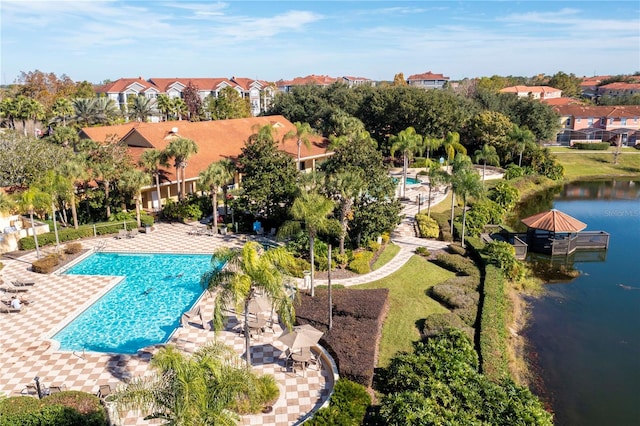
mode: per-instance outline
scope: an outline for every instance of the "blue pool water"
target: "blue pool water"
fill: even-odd
[[[406,184],[409,185],[413,185],[420,184],[421,182],[421,181],[415,178],[407,177],[406,180]],[[400,179],[396,178],[393,178],[394,182],[396,183],[400,182]]]
[[[200,282],[201,275],[211,269],[211,255],[143,254],[96,253],[68,270],[65,274],[85,275],[124,276],[123,280],[60,331],[52,338],[60,342],[62,350],[82,350],[114,353],[131,354],[146,346],[165,342],[179,325],[180,316],[195,303],[203,292]]]

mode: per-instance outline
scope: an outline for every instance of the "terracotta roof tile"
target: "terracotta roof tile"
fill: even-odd
[[[407,78],[408,81],[417,80],[449,80],[449,77],[446,77],[442,74],[435,74],[430,71],[429,71],[425,73],[412,75]]]
[[[528,228],[538,229],[561,233],[571,233],[581,231],[587,227],[586,224],[556,209],[552,209],[521,220]]]

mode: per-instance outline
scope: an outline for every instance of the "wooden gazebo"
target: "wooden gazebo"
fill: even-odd
[[[608,248],[609,234],[601,231],[591,232],[582,232],[588,225],[556,209],[549,210],[520,220],[528,227],[526,241],[530,251],[554,255],[559,254],[572,254],[577,248],[598,249]]]

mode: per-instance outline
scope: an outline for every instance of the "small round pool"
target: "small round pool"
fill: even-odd
[[[414,185],[421,184],[421,181],[415,178],[407,177],[406,180],[406,184],[409,185]],[[399,183],[401,179],[402,178],[396,178],[394,177],[393,179],[395,183]]]
[[[147,346],[166,342],[178,326],[181,315],[197,301],[203,292],[200,282],[201,275],[211,269],[211,255],[151,254],[102,253],[94,254],[69,270],[65,274],[83,275],[123,276],[123,280],[84,311],[55,335],[53,339],[59,341],[61,350],[83,350],[113,353],[132,354]]]

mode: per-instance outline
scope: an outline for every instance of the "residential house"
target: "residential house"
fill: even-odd
[[[613,143],[620,141],[623,145],[635,145],[640,143],[640,106],[595,106],[573,105],[559,105],[554,107],[561,117],[562,130],[557,134],[557,143],[572,145],[577,142],[599,142],[603,141]]]
[[[583,77],[581,84],[580,82],[581,91],[581,95],[586,98],[592,99],[597,97],[598,93],[598,88],[601,82],[611,77],[609,76],[594,76],[592,77]]]
[[[146,149],[164,150],[173,139],[181,137],[193,140],[199,147],[198,153],[189,158],[186,170],[186,193],[195,193],[200,172],[204,171],[210,164],[225,158],[233,160],[237,158],[249,137],[255,133],[255,129],[267,125],[272,126],[274,130],[279,149],[297,159],[298,147],[295,138],[284,139],[284,135],[291,131],[295,131],[295,126],[282,116],[271,116],[195,122],[183,121],[174,121],[155,123],[130,123],[125,125],[83,128],[79,136],[101,142],[114,138],[128,146],[128,150],[136,163]],[[301,151],[299,169],[307,171],[315,169],[317,165],[334,153],[327,149],[328,141],[320,136],[312,136],[310,149],[301,145]],[[165,178],[161,185],[161,199],[177,199],[178,189],[175,169],[170,167],[163,172]],[[163,201],[158,199],[154,184],[142,190],[143,207],[147,209],[159,209]],[[241,177],[237,175],[235,184],[240,183]]]
[[[562,91],[558,89],[548,86],[529,86],[518,85],[514,86],[506,87],[500,90],[501,93],[511,93],[515,94],[519,97],[530,97],[533,99],[541,99],[539,100],[547,99],[560,98],[562,95]]]
[[[409,86],[418,87],[424,89],[442,89],[447,82],[449,81],[449,77],[446,77],[442,74],[435,74],[430,71],[422,74],[418,74],[412,75],[407,78],[407,82]]]
[[[635,83],[615,82],[598,87],[597,94],[599,96],[620,97],[625,96],[640,95],[640,83]]]
[[[340,79],[324,75],[316,75],[312,74],[305,77],[297,77],[292,80],[278,80],[275,84],[279,91],[286,93],[288,93],[292,91],[294,87],[307,85],[328,86],[338,81]]]
[[[370,79],[362,77],[344,76],[340,79],[349,87],[354,87],[362,85],[375,85],[374,81]]]
[[[249,99],[252,114],[256,116],[268,110],[271,105],[276,89],[274,85],[265,81],[234,77],[228,78],[152,78],[145,80],[140,77],[136,79],[128,78],[122,78],[96,89],[96,93],[104,94],[115,102],[122,110],[126,110],[128,97],[142,95],[152,99],[157,98],[159,94],[164,94],[171,98],[183,98],[184,90],[190,82],[197,87],[200,96],[203,101],[208,95],[217,98],[221,90],[226,87],[230,87],[237,91],[241,97]]]

